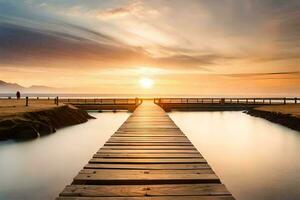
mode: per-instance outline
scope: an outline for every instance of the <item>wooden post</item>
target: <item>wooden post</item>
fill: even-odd
[[[269,104],[271,104],[271,97],[269,100]]]
[[[56,104],[58,107],[59,101],[59,97],[57,95],[56,100]]]
[[[284,97],[284,104],[286,104],[286,97]]]
[[[248,104],[248,98],[246,98],[246,104]]]
[[[26,107],[28,107],[28,100],[29,100],[28,96],[26,96]]]
[[[294,100],[295,100],[295,104],[297,104],[297,97],[295,97]]]

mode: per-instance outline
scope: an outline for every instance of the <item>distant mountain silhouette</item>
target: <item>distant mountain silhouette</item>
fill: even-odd
[[[43,93],[56,92],[61,90],[57,88],[54,88],[46,86],[37,85],[33,85],[29,87],[25,87],[20,85],[16,83],[12,83],[6,82],[2,80],[0,80],[0,93],[14,93],[17,91],[31,93]]]

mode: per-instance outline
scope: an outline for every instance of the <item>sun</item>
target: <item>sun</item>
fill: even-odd
[[[147,89],[153,88],[152,87],[154,83],[155,82],[151,79],[146,77],[142,78],[141,78],[139,82],[141,87]]]

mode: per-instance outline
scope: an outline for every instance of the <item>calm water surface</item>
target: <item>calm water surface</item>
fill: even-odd
[[[92,156],[118,128],[127,118],[131,114],[123,112],[124,113],[90,113],[97,118],[86,123],[65,128],[59,130],[54,134],[34,140],[26,142],[0,142],[0,199],[7,199],[11,200],[18,199],[53,199],[61,192],[65,185],[70,184],[73,178],[78,172],[89,160]]]
[[[183,131],[202,154],[222,180],[222,181],[238,200],[295,200],[300,199],[300,133],[276,124],[272,123],[260,118],[252,117],[241,112],[173,112],[169,114],[174,121]]]

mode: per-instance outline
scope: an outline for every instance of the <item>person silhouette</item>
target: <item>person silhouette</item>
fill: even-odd
[[[19,91],[17,91],[16,94],[17,99],[19,100],[21,96],[21,95]]]

